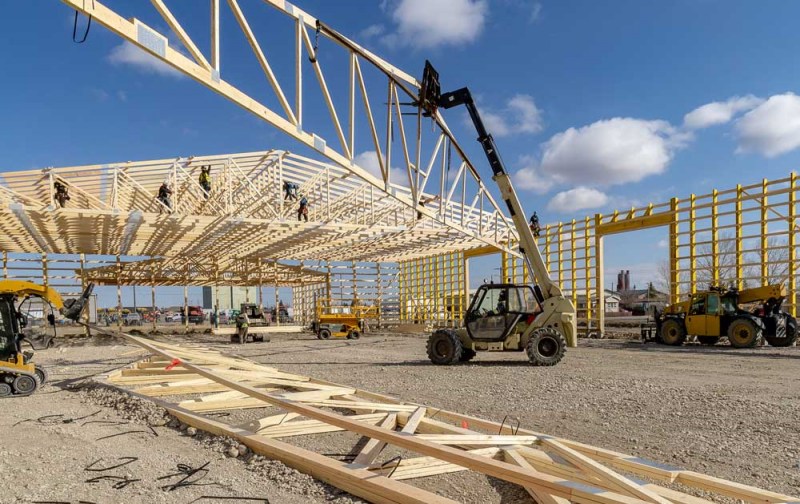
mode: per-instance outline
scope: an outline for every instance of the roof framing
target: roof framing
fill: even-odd
[[[273,234],[277,239],[297,242],[297,235],[313,230],[332,245],[326,250],[315,249],[315,257],[376,260],[396,260],[425,255],[420,249],[431,247],[431,229],[443,230],[437,239],[448,247],[490,246],[516,254],[507,244],[516,234],[438,111],[423,125],[422,111],[414,106],[412,114],[403,106],[418,100],[419,83],[411,76],[326,26],[319,36],[330,41],[325,50],[338,51],[346,58],[321,56],[312,43],[307,29],[316,27],[317,19],[293,4],[280,0],[266,0],[259,7],[277,15],[276,22],[293,24],[295,33],[286,39],[268,41],[283,48],[294,47],[294,80],[282,81],[272,71],[269,48],[259,40],[236,0],[227,2],[275,96],[275,110],[225,80],[218,49],[223,34],[218,23],[218,6],[210,7],[211,62],[201,53],[188,31],[161,0],[153,0],[155,12],[142,3],[135,6],[138,16],[121,16],[98,1],[61,0],[128,41],[224,97],[331,161],[317,178],[301,178],[315,198],[310,209],[316,212],[314,225],[284,227],[277,218],[291,219],[291,211],[280,206],[280,185],[268,183],[268,179],[228,187],[216,198],[204,199],[202,189],[186,173],[207,159],[194,158],[173,160],[173,178],[183,182],[178,188],[177,213],[198,216],[196,226],[210,226],[200,216],[227,214],[265,221],[261,224],[244,227],[243,231]],[[406,245],[418,239],[425,247],[400,246],[346,255],[341,247],[365,239],[383,243],[376,227],[398,227]],[[113,193],[154,213],[157,206],[150,186],[129,180],[129,170],[122,170]],[[261,160],[258,166],[242,166],[236,158],[225,165],[226,173],[260,169],[269,170],[276,161],[281,167],[278,172],[288,181],[297,176],[296,171],[308,168],[281,157]],[[191,56],[171,47],[166,36],[148,27],[140,17],[165,21]],[[303,114],[303,104],[315,99],[326,104],[331,121]],[[359,164],[357,150],[374,150],[380,172],[377,176]],[[234,254],[246,255],[263,253],[260,243],[238,241]],[[325,77],[327,72],[346,77],[345,92],[336,93]],[[331,182],[341,189],[327,192],[323,206],[316,189]],[[318,86],[302,82],[310,65]],[[322,134],[332,130],[337,140],[329,143]],[[287,100],[289,87],[294,87],[294,104]],[[424,217],[421,223],[413,224],[417,211]],[[400,171],[403,187],[391,175]],[[453,178],[450,169],[451,164],[458,167]],[[118,202],[112,201],[111,208],[121,208]]]

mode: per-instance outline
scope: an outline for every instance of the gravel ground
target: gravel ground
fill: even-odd
[[[508,414],[519,418],[523,427],[790,494],[800,496],[800,348],[736,350],[726,346],[673,348],[622,340],[582,340],[556,368],[528,367],[522,353],[481,354],[469,364],[443,368],[427,364],[422,336],[371,335],[358,341],[319,341],[308,335],[278,335],[270,343],[233,346],[203,334],[176,338],[210,345],[286,370],[498,421]],[[37,353],[37,359],[51,372],[51,383],[32,397],[3,400],[0,439],[4,454],[0,461],[0,502],[62,501],[187,503],[203,495],[214,495],[265,498],[274,503],[353,502],[332,488],[276,462],[245,452],[232,458],[239,446],[233,441],[181,429],[152,404],[99,387],[87,387],[84,379],[139,359],[143,354],[107,338],[93,338]],[[416,480],[413,484],[466,502],[511,504],[530,501],[517,487],[469,472]],[[208,461],[208,474],[199,482],[213,485],[183,487],[169,492],[160,488],[181,478],[156,479],[177,472],[178,463],[197,468]],[[322,434],[312,439],[287,439],[300,445],[319,442],[319,451],[346,449],[341,438]],[[117,470],[99,473],[83,469],[97,459],[108,465],[125,456],[139,459]],[[114,490],[115,481],[83,482],[100,474],[140,480]],[[131,431],[139,431],[103,440],[97,438]]]

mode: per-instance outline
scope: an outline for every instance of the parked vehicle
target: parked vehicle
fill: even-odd
[[[129,326],[142,326],[142,318],[140,314],[135,312],[124,314],[122,318],[124,325]]]

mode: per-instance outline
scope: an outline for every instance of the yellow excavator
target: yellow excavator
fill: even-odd
[[[740,290],[715,288],[693,294],[688,300],[667,306],[661,313],[655,313],[655,331],[642,328],[642,338],[645,342],[652,339],[659,343],[676,346],[682,345],[689,336],[696,336],[700,344],[713,345],[726,335],[733,348],[749,348],[757,345],[763,337],[772,347],[786,347],[794,344],[798,336],[796,319],[780,308],[788,292],[783,285],[769,285],[760,287]]]
[[[47,373],[43,368],[33,363],[33,351],[22,351],[22,342],[26,340],[25,330],[32,322],[29,318],[33,313],[22,306],[37,298],[50,307],[50,313],[46,314],[44,308],[40,314],[54,330],[56,322],[54,313],[57,309],[64,317],[74,321],[79,320],[95,285],[89,284],[80,298],[64,301],[59,293],[52,288],[25,281],[13,280],[2,280],[0,284],[0,397],[25,396],[32,394],[47,380]]]
[[[435,117],[439,108],[444,109],[464,105],[470,116],[498,187],[517,231],[520,251],[536,281],[533,286],[525,284],[484,284],[477,290],[465,314],[465,327],[458,329],[438,329],[430,336],[427,343],[427,351],[430,361],[438,365],[448,365],[468,361],[479,351],[525,351],[531,364],[538,366],[553,366],[564,357],[567,345],[577,346],[576,312],[573,303],[563,294],[559,285],[551,279],[519,199],[492,137],[486,129],[469,89],[465,87],[451,92],[441,93],[439,75],[430,63],[426,61],[417,104],[425,116]]]

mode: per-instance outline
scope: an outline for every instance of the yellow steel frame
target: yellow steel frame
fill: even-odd
[[[695,194],[640,208],[588,216],[583,219],[545,225],[539,243],[547,266],[557,278],[566,295],[571,296],[578,310],[579,328],[604,330],[604,303],[603,238],[608,235],[619,234],[665,226],[669,237],[669,278],[665,280],[668,285],[670,303],[675,303],[700,290],[707,289],[709,285],[736,286],[740,289],[783,283],[787,291],[786,309],[793,314],[797,314],[797,174],[791,173],[789,177],[719,190],[700,195]],[[527,281],[519,271],[517,259],[508,254],[501,254],[503,277],[513,282]]]

